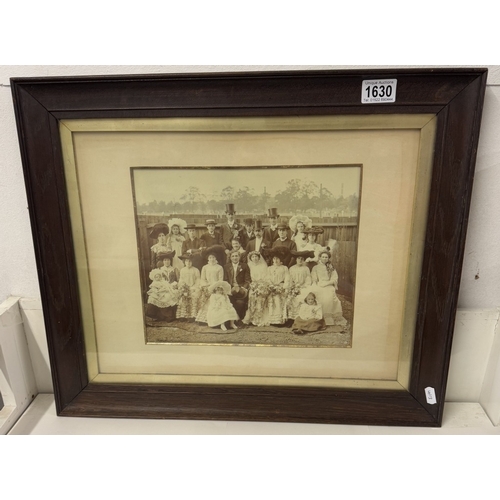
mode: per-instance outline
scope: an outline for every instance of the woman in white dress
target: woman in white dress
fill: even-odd
[[[318,263],[319,259],[319,255],[321,251],[326,250],[326,248],[321,245],[317,243],[317,236],[323,233],[323,229],[319,227],[311,227],[313,228],[306,229],[305,232],[307,236],[307,242],[303,248],[304,251],[310,251],[314,252],[314,255],[306,258],[306,263],[310,270]]]
[[[198,304],[198,311],[195,319],[198,322],[207,323],[208,304],[211,294],[208,290],[209,286],[219,281],[223,281],[224,273],[223,268],[218,262],[224,262],[225,256],[225,248],[220,245],[214,245],[204,250],[201,257],[208,263],[202,267],[200,282],[201,289]]]
[[[179,298],[176,317],[179,318],[196,318],[198,309],[198,304],[200,293],[200,285],[201,277],[200,272],[197,268],[193,266],[193,258],[191,254],[186,254],[179,257],[184,261],[185,267],[181,270],[178,285]]]
[[[319,257],[319,262],[311,272],[311,276],[313,284],[311,290],[315,294],[319,304],[321,304],[324,318],[326,325],[334,325],[345,326],[347,322],[342,313],[342,305],[336,293],[338,286],[338,274],[330,261],[330,254],[326,251],[321,251]]]
[[[293,233],[291,239],[295,242],[298,251],[302,251],[307,243],[307,237],[304,231],[312,227],[312,220],[308,216],[302,215],[297,215],[290,218],[289,226]]]
[[[169,236],[167,238],[167,246],[176,252],[176,255],[172,264],[174,267],[180,270],[184,267],[182,260],[178,257],[182,255],[182,249],[185,239],[184,235],[186,231],[187,222],[182,219],[178,218],[173,218],[169,220],[168,224],[170,232]]]
[[[266,310],[265,314],[267,315],[266,324],[283,324],[287,321],[286,308],[286,296],[289,285],[289,270],[283,263],[286,257],[289,252],[287,248],[279,246],[271,249],[272,265],[268,267],[267,279],[269,282],[269,295],[266,302]]]
[[[294,319],[296,318],[303,300],[302,294],[304,290],[312,285],[311,274],[309,268],[305,263],[305,259],[313,255],[313,251],[291,251],[292,255],[296,258],[296,264],[289,268],[290,283],[287,295],[287,315],[288,319]]]
[[[243,323],[246,324],[252,324],[256,326],[264,326],[268,320],[266,312],[266,303],[269,293],[267,274],[268,267],[266,261],[258,251],[251,251],[247,257],[247,261],[250,272],[251,280],[248,298],[248,308]]]

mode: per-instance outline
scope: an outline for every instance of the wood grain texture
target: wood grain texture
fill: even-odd
[[[375,70],[205,74],[12,79],[12,87],[31,218],[58,414],[79,416],[257,420],[385,425],[436,426],[441,422],[474,168],[487,70],[479,69]],[[246,116],[298,116],[340,114],[384,114],[388,113],[432,113],[438,116],[437,131],[411,380],[409,391],[390,391],[284,387],[98,385],[89,384],[86,368],[76,270],[58,127],[60,119]],[[397,102],[377,105],[360,105],[362,79],[398,78]],[[439,404],[427,405],[423,390],[427,386],[434,387]]]

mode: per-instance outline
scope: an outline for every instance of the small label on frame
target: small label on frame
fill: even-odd
[[[430,387],[428,387],[424,389],[425,391],[426,399],[428,404],[436,404],[437,402],[434,388]]]
[[[363,104],[372,103],[390,103],[396,101],[396,95],[397,79],[388,79],[384,80],[363,80],[362,84],[361,101]]]

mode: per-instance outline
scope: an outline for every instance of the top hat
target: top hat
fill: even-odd
[[[167,224],[163,223],[158,223],[153,226],[153,227],[149,235],[152,238],[157,239],[159,234],[162,233],[166,235],[169,234],[169,228]]]
[[[226,204],[226,214],[235,214],[235,205],[233,204]]]
[[[254,220],[251,218],[245,218],[243,222],[244,222],[245,225],[252,225],[254,224]]]
[[[279,216],[277,212],[277,208],[269,208],[268,211],[268,217],[271,218],[278,218]]]
[[[262,228],[262,221],[258,219],[256,220],[255,221],[254,229],[256,230],[261,230]]]

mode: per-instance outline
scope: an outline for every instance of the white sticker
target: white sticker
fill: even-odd
[[[365,104],[368,103],[388,103],[396,101],[396,93],[397,79],[387,79],[383,80],[363,80],[362,85],[361,102]]]
[[[426,399],[428,404],[436,404],[437,402],[434,388],[430,387],[426,387],[425,390]]]

